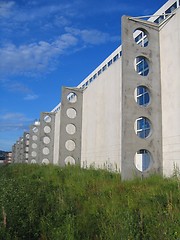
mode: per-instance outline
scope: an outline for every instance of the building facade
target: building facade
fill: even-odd
[[[23,135],[13,147],[13,162],[44,163],[50,163],[62,166],[69,164],[77,164],[84,168],[92,166],[96,168],[105,168],[109,170],[121,172],[122,179],[129,179],[135,176],[147,176],[153,173],[158,173],[170,176],[176,168],[180,167],[180,127],[179,123],[180,111],[180,97],[178,89],[180,89],[180,49],[179,45],[180,39],[180,0],[169,0],[152,17],[136,17],[122,16],[122,44],[85,79],[76,87],[63,87],[61,103],[56,106],[50,113],[41,113],[40,121],[30,126],[30,132]]]

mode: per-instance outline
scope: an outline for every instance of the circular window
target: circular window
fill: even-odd
[[[35,141],[39,138],[35,135],[33,135],[32,138],[33,141]]]
[[[32,164],[35,164],[36,162],[35,158],[34,160],[33,158],[31,161]]]
[[[75,148],[75,142],[72,140],[67,140],[65,144],[66,149],[69,151],[73,151]]]
[[[50,138],[46,136],[46,137],[43,138],[44,145],[45,144],[49,144],[50,142]]]
[[[26,138],[29,139],[29,134],[26,134]]]
[[[44,121],[47,123],[50,123],[51,121],[51,117],[47,115],[44,117]]]
[[[73,92],[72,92],[67,95],[67,99],[70,103],[74,103],[77,102],[77,95]]]
[[[137,44],[141,46],[142,47],[147,47],[149,42],[148,41],[148,34],[146,30],[139,28],[138,28],[134,31],[133,36],[136,43]]]
[[[33,149],[37,148],[37,144],[36,143],[32,143],[32,147]]]
[[[36,157],[37,155],[38,154],[34,151],[32,151],[31,155],[32,157]]]
[[[135,70],[139,75],[143,76],[147,76],[149,72],[149,62],[147,58],[143,56],[139,56],[135,58],[134,62],[134,66]]]
[[[46,158],[44,159],[43,159],[42,163],[46,165],[48,165],[50,163],[48,159]]]
[[[136,101],[138,105],[143,106],[147,106],[149,104],[150,100],[150,94],[148,88],[144,86],[138,86],[135,90],[134,97],[135,95],[135,101]]]
[[[152,163],[152,159],[151,155],[149,151],[145,149],[140,149],[142,150],[137,151],[134,158],[134,162],[135,166],[138,170],[142,172],[146,171],[151,167]]]
[[[75,165],[75,159],[73,157],[69,156],[67,158],[66,156],[65,163],[67,165]]]
[[[149,136],[151,132],[151,124],[149,119],[145,117],[138,117],[140,118],[136,119],[134,126],[135,131],[138,137],[143,138],[143,139],[149,137]]]
[[[35,127],[31,130],[35,133],[39,132],[38,131],[38,128],[36,127]]]
[[[45,134],[46,133],[50,133],[51,132],[51,128],[49,126],[45,126],[44,129]]]
[[[72,119],[74,119],[76,116],[76,110],[73,108],[68,108],[66,112],[67,116]]]
[[[44,147],[42,151],[44,155],[48,155],[50,151],[49,152],[49,148],[45,147]]]
[[[66,127],[66,129],[67,133],[72,135],[73,134],[76,132],[76,128],[75,125],[71,124],[68,124]]]

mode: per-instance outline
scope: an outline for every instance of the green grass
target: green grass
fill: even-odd
[[[107,240],[158,240],[167,240],[180,239],[180,182],[175,178],[164,179],[159,176],[153,176],[143,180],[137,179],[130,181],[121,181],[119,174],[112,173],[102,170],[95,170],[91,169],[87,170],[76,167],[70,167],[60,168],[56,166],[46,166],[15,164],[0,168],[0,239],[5,240],[24,240],[41,240],[84,240],[89,239],[94,240],[98,239]]]

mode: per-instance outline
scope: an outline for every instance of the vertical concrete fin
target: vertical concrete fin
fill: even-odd
[[[61,166],[65,166],[65,164],[76,164],[80,165],[81,153],[81,142],[82,120],[82,108],[83,94],[83,90],[82,90],[78,88],[73,88],[63,87],[62,90],[62,102],[61,106],[60,127],[60,135],[59,156],[59,163]]]
[[[23,146],[24,149],[24,154],[23,161],[24,163],[28,163],[29,148],[29,133],[28,132],[24,132],[23,137],[24,142],[23,140],[24,148]]]
[[[20,161],[20,144],[19,140],[17,140],[15,146],[15,163],[19,163]]]
[[[29,146],[29,150],[28,163],[39,163],[39,156],[40,140],[40,122],[37,122],[30,126]]]
[[[158,25],[150,23],[146,21],[139,20],[124,16],[122,18],[122,84],[122,154],[121,163],[122,179],[129,179],[138,176],[147,176],[154,173],[162,173],[162,130],[161,97],[160,64],[159,35],[159,30]]]
[[[55,125],[54,127],[55,119],[55,113],[51,112],[42,112],[40,118],[40,139],[39,158],[39,163],[50,164],[48,163],[53,163],[54,142],[54,131]]]
[[[19,140],[20,146],[19,158],[19,162],[22,163],[24,162],[24,138],[22,137],[21,136]]]
[[[15,151],[16,145],[15,143],[12,147],[12,163],[16,162],[15,161]]]
[[[53,158],[53,162],[54,164],[58,164],[59,158],[59,146],[60,130],[60,119],[61,107],[59,107],[59,112],[58,110],[55,114],[55,122],[54,126],[55,124],[54,139],[54,145]]]

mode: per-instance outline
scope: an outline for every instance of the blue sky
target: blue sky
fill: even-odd
[[[166,0],[160,0],[156,1],[148,0],[144,1],[136,0],[105,0],[101,1],[93,0],[16,0],[12,1],[4,0],[0,0],[0,97],[0,149],[9,151],[15,142],[29,127],[33,123],[35,119],[39,119],[40,112],[45,111],[51,111],[60,101],[61,86],[76,86],[88,75],[110,54],[121,44],[121,15],[127,15],[134,16],[149,15],[153,14],[156,10],[166,2]]]

